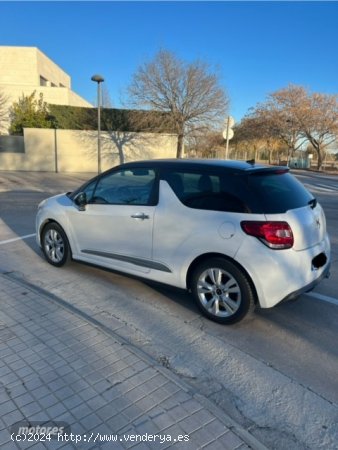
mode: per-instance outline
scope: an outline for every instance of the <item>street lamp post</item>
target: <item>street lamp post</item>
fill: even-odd
[[[57,140],[57,135],[58,123],[56,119],[55,118],[54,125],[54,148],[55,156],[54,154],[55,160],[55,173],[58,173],[58,157]]]
[[[97,101],[98,119],[98,123],[97,125],[98,131],[98,173],[101,173],[101,83],[104,82],[104,78],[101,76],[96,74],[91,77],[91,80],[97,83]]]

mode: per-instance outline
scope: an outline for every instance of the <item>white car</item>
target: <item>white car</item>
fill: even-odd
[[[283,300],[293,298],[311,289],[330,272],[330,246],[324,213],[314,197],[288,172],[288,168],[258,165],[253,162],[210,160],[153,160],[123,164],[97,176],[72,193],[54,196],[40,203],[36,220],[37,239],[48,262],[55,266],[61,266],[71,259],[142,277],[189,290],[203,313],[212,320],[226,324],[237,322],[253,311],[254,307],[270,308]]]

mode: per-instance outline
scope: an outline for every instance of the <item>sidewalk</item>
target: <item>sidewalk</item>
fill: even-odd
[[[48,448],[105,449],[164,449],[174,446],[178,449],[242,450],[252,448],[257,450],[266,448],[220,410],[169,371],[96,321],[63,301],[8,275],[0,274],[0,449]],[[69,427],[66,434],[41,442],[44,436],[32,433],[28,443],[28,436],[20,435],[11,426],[19,421],[29,426],[63,422]]]

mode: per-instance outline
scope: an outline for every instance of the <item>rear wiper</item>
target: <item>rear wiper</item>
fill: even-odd
[[[312,198],[314,199],[311,199],[308,203],[313,210],[316,206],[317,204],[317,200],[316,198]]]

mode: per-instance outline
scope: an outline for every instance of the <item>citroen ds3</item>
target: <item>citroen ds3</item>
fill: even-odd
[[[153,160],[126,163],[98,175],[73,192],[52,197],[39,204],[36,222],[37,239],[48,262],[54,266],[62,266],[71,259],[160,282],[189,290],[203,314],[212,320],[226,324],[237,322],[250,314],[256,306],[269,309],[283,300],[293,298],[311,289],[329,274],[330,258],[330,245],[324,212],[317,200],[285,167],[264,166],[250,162],[211,160]]]

